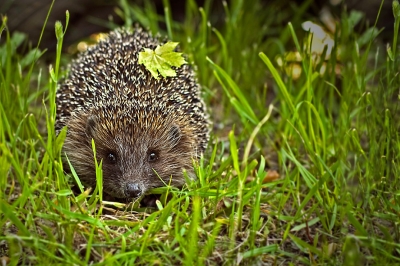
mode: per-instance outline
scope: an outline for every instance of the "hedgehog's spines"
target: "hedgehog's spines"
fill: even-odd
[[[94,185],[95,177],[90,172],[93,167],[91,145],[91,138],[95,139],[99,154],[106,156],[108,152],[120,152],[121,165],[115,168],[104,163],[106,177],[105,186],[110,182],[119,182],[123,185],[136,176],[143,177],[138,181],[143,191],[150,187],[159,186],[159,178],[155,176],[148,180],[154,174],[153,167],[160,172],[160,177],[167,179],[175,175],[173,184],[178,185],[184,183],[184,177],[178,174],[181,168],[189,169],[192,158],[197,158],[205,149],[209,138],[208,119],[204,103],[200,95],[200,88],[196,81],[192,68],[187,64],[176,69],[177,76],[167,78],[155,79],[144,66],[138,64],[138,53],[144,48],[156,49],[157,45],[162,45],[159,40],[137,26],[133,31],[125,28],[115,30],[97,44],[81,54],[71,63],[69,76],[57,91],[57,113],[56,130],[68,125],[68,131],[64,149],[76,170],[86,183]],[[148,149],[154,149],[153,153],[171,153],[157,165],[144,167],[144,161],[135,168],[127,169],[147,156]],[[112,186],[107,189],[118,196],[130,194],[120,187]],[[175,132],[174,127],[178,127],[180,132],[179,145],[166,133]],[[87,133],[86,127],[89,121],[94,121]],[[144,168],[148,169],[147,174],[142,173]]]

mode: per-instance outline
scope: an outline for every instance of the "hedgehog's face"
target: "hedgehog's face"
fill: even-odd
[[[113,197],[134,199],[144,195],[149,189],[166,185],[181,186],[185,183],[183,168],[187,171],[190,176],[193,172],[192,159],[195,153],[194,149],[187,132],[182,131],[178,124],[168,120],[162,121],[151,121],[158,124],[157,130],[150,122],[148,128],[139,128],[136,124],[116,123],[107,126],[101,118],[92,115],[87,118],[85,128],[86,142],[84,146],[86,151],[81,155],[89,158],[70,158],[73,166],[84,183],[95,187],[96,182],[91,145],[91,138],[95,140],[97,159],[103,161],[103,191]],[[65,147],[68,156],[69,145],[67,136]],[[76,161],[84,161],[86,165],[82,168],[78,162],[76,167]],[[74,132],[68,132],[71,138]]]

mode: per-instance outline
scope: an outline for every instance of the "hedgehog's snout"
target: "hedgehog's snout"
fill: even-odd
[[[126,197],[131,198],[137,198],[141,196],[143,192],[143,191],[138,184],[133,182],[126,183],[124,192],[126,196]]]

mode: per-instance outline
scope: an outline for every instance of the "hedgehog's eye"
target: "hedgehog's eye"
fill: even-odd
[[[158,154],[154,151],[150,151],[148,154],[148,161],[151,162],[156,162],[154,161],[158,160]]]
[[[108,153],[107,158],[108,163],[115,164],[117,161],[117,156],[113,153]]]

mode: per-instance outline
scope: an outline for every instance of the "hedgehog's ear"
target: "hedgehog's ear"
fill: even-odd
[[[88,136],[93,138],[95,134],[96,124],[96,117],[92,115],[90,116],[89,116],[87,120],[86,125],[85,131],[87,135]]]
[[[171,142],[172,146],[176,146],[179,142],[182,136],[182,134],[180,129],[177,124],[173,124],[168,133],[168,137]]]

